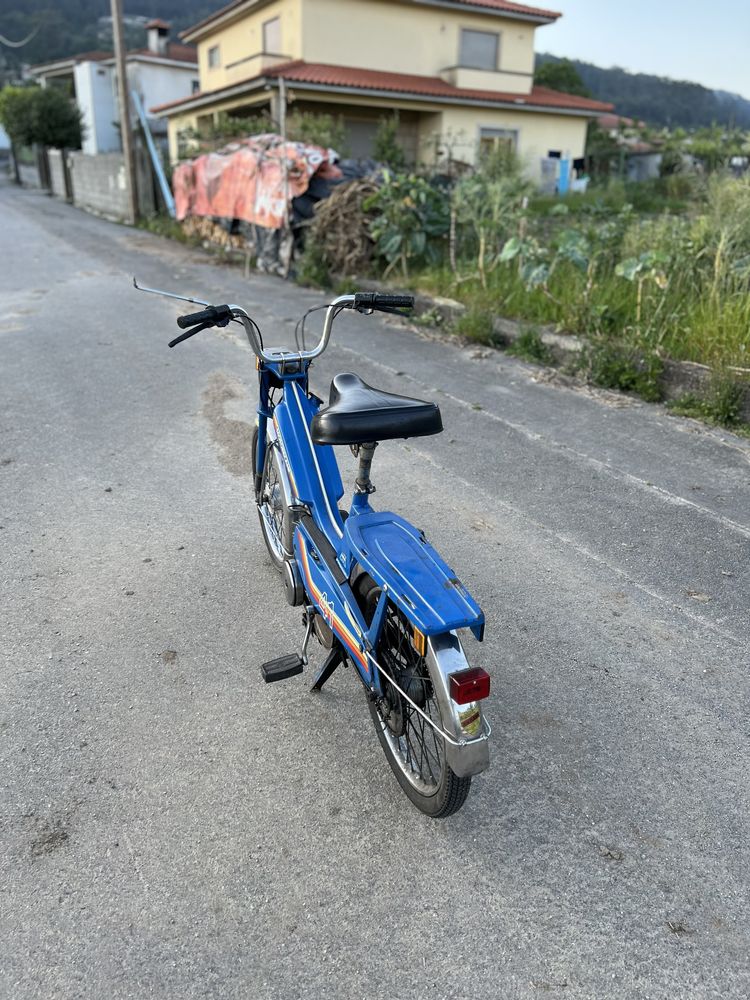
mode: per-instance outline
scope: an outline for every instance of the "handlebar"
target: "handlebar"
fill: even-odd
[[[311,360],[323,353],[329,342],[333,321],[342,309],[354,309],[360,311],[378,311],[395,312],[401,308],[413,308],[415,298],[410,295],[396,295],[374,292],[341,295],[334,299],[327,308],[322,335],[316,347],[307,351],[268,351],[263,348],[257,326],[245,309],[237,305],[208,306],[205,310],[179,317],[177,323],[181,329],[197,324],[195,328],[171,343],[170,347],[205,328],[216,325],[225,326],[231,318],[240,321],[244,327],[250,346],[258,358],[267,363],[277,363],[282,360],[293,362]]]

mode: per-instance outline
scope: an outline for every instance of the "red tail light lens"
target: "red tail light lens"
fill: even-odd
[[[450,692],[452,700],[459,705],[466,704],[488,698],[490,691],[490,675],[481,668],[472,668],[450,675]]]

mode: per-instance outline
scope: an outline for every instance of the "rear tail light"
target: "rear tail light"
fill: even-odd
[[[450,675],[450,694],[453,701],[460,705],[467,704],[487,698],[490,692],[490,675],[484,670],[480,668],[472,668]]]

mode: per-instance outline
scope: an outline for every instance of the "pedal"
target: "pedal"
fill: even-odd
[[[263,678],[266,683],[270,683],[287,679],[303,672],[304,663],[302,657],[298,654],[289,654],[261,664],[261,671]]]

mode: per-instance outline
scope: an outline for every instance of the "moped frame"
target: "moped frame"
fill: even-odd
[[[489,765],[487,739],[491,730],[482,713],[481,703],[458,707],[450,697],[450,675],[468,668],[456,630],[469,627],[478,639],[483,639],[484,617],[478,606],[419,530],[394,514],[373,511],[368,494],[355,491],[346,521],[337,506],[345,492],[332,446],[314,444],[309,425],[322,402],[309,392],[308,371],[311,359],[300,354],[267,354],[268,360],[259,356],[258,432],[255,474],[256,493],[260,489],[267,448],[277,448],[278,467],[294,518],[293,553],[279,553],[296,563],[308,598],[335,636],[372,699],[382,698],[385,684],[393,684],[432,727],[437,728],[379,663],[375,655],[389,599],[402,610],[409,622],[424,636],[427,661],[441,714],[448,762],[458,776],[478,773]],[[351,587],[358,572],[371,574],[381,591],[371,623],[366,623]],[[281,390],[281,398],[272,405],[272,390]]]

